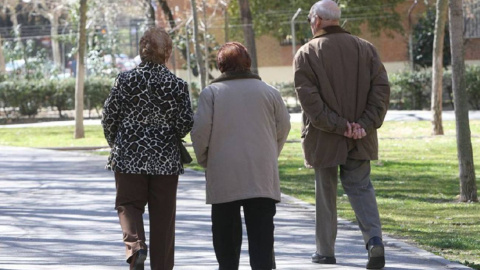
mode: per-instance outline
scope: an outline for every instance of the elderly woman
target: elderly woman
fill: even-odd
[[[190,103],[187,84],[169,71],[165,65],[172,51],[172,40],[163,28],[149,28],[139,42],[139,51],[142,62],[134,69],[119,74],[104,106],[102,123],[106,140],[112,149],[106,168],[114,171],[116,186],[116,195],[115,208],[118,212],[123,235],[123,240],[126,246],[126,257],[131,269],[144,269],[144,264],[147,254],[147,248],[144,229],[143,218],[145,207],[148,203],[150,222],[150,256],[151,268],[156,270],[173,269],[174,263],[174,244],[177,184],[179,175],[184,172],[178,145],[178,138],[182,138],[188,134],[192,127],[193,114]]]
[[[280,201],[278,165],[278,157],[286,140],[290,128],[289,115],[279,91],[264,82],[256,75],[250,72],[251,59],[245,47],[236,41],[222,45],[217,56],[217,63],[222,74],[201,92],[198,103],[198,110],[194,117],[195,122],[191,135],[196,156],[199,164],[206,168],[206,195],[207,203],[212,205],[212,222],[213,244],[220,269],[238,269],[242,238],[242,229],[240,209],[243,206],[248,238],[251,269],[272,269],[273,260],[272,255],[274,239],[274,228],[273,219],[276,212],[276,203]]]

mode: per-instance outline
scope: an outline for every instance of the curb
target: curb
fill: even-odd
[[[61,151],[85,151],[102,150],[106,150],[111,148],[107,146],[85,146],[83,147],[54,147],[38,148],[35,149],[39,149],[50,150]]]

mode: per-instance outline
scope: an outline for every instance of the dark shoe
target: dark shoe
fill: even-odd
[[[130,264],[130,270],[144,270],[144,263],[147,257],[147,250],[143,249],[140,249],[132,255],[129,262]]]
[[[336,258],[334,257],[327,256],[323,256],[315,252],[312,256],[311,258],[313,263],[324,264],[336,264]]]
[[[366,266],[367,269],[382,269],[385,265],[384,246],[381,238],[379,237],[373,237],[368,241],[367,245],[368,255],[368,262]]]

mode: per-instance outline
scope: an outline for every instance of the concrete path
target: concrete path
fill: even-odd
[[[33,270],[52,269],[64,270],[77,269],[129,269],[123,258],[124,251],[121,232],[113,205],[115,191],[112,173],[103,169],[106,158],[78,152],[63,152],[25,148],[0,147],[0,269],[6,270],[17,269]],[[278,206],[275,222],[276,228],[276,247],[277,269],[287,270],[312,269],[364,269],[367,255],[358,227],[340,219],[336,251],[338,265],[318,265],[310,262],[310,254],[315,250],[314,239],[314,207],[290,197],[286,196]],[[176,270],[217,269],[211,238],[210,207],[205,204],[204,173],[189,171],[179,181],[176,246]],[[387,269],[470,269],[389,237],[385,237],[386,247]],[[240,270],[249,269],[246,238],[244,239]]]

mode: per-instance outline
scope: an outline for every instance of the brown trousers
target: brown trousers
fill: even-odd
[[[152,270],[173,270],[174,260],[175,225],[176,207],[176,200],[178,181],[178,175],[151,175],[129,174],[119,173],[115,172],[116,189],[117,191],[116,196],[115,209],[117,210],[123,234],[123,240],[126,246],[126,257],[128,262],[133,254],[140,249],[147,249],[143,219],[143,215],[145,207],[148,203],[150,226],[150,262]]]

